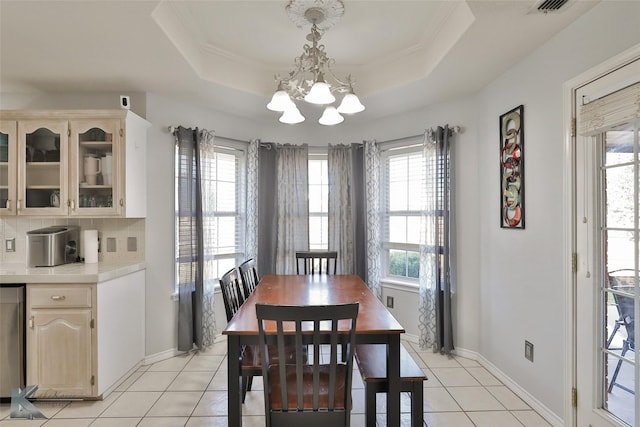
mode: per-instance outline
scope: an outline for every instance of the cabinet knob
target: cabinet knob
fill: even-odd
[[[11,209],[11,200],[9,199],[6,200],[6,204],[5,208],[7,209]]]
[[[67,298],[63,295],[52,295],[51,298],[52,300],[57,301],[62,301],[66,299]]]

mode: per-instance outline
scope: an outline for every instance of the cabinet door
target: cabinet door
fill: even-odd
[[[16,170],[17,158],[17,121],[0,121],[0,216],[7,215],[15,215],[17,203],[17,174]]]
[[[30,311],[27,332],[27,384],[39,386],[36,397],[77,397],[94,395],[94,385],[95,381],[92,364],[93,356],[91,323],[92,319],[92,309],[38,309]]]
[[[17,209],[19,214],[40,215],[68,215],[68,207],[66,202],[68,198],[68,172],[67,168],[68,150],[68,120],[26,120],[18,122],[18,202]]]
[[[121,140],[120,135],[120,120],[114,119],[88,120],[70,120],[70,173],[69,178],[71,215],[100,216],[118,215],[120,211],[120,204],[116,202],[121,198],[119,181],[121,177],[119,170]]]

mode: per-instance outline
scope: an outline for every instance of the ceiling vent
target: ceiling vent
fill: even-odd
[[[563,6],[569,2],[569,0],[543,0],[536,8],[538,12],[543,13],[558,12]]]

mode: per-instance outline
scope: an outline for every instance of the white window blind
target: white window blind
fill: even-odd
[[[414,145],[407,147],[393,149],[383,152],[381,177],[382,203],[383,210],[381,223],[382,227],[383,266],[388,276],[396,276],[412,279],[417,279],[419,275],[419,252],[422,198],[425,185],[425,166],[423,158],[421,145]]]
[[[309,219],[309,250],[328,250],[328,161],[326,153],[324,154],[311,154],[308,163],[308,179]]]
[[[624,123],[630,122],[640,117],[640,82],[622,89],[601,98],[592,101],[582,106],[579,114],[580,122],[578,125],[579,133],[585,136],[592,136]]]
[[[214,267],[215,277],[219,277],[242,261],[244,249],[244,177],[243,168],[244,152],[222,146],[216,146],[212,153],[202,157],[202,171],[204,208],[203,219],[204,236],[208,236],[210,240],[204,242],[205,248],[205,260],[212,262]]]
[[[211,277],[219,277],[243,261],[244,252],[245,208],[246,183],[245,150],[232,143],[226,146],[223,139],[220,144],[205,152],[201,153],[201,171],[203,207],[204,262],[211,273]],[[189,221],[181,221],[179,216],[177,195],[178,173],[180,167],[188,167],[186,163],[187,157],[182,157],[176,147],[175,167],[176,171],[176,215],[176,245],[179,241],[178,236],[181,231],[181,224],[189,224]],[[188,263],[192,260],[183,259],[179,256],[180,250],[176,246],[176,263]],[[176,272],[181,269],[176,268]]]

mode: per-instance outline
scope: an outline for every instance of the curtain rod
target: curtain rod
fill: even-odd
[[[437,129],[432,128],[428,128],[430,129],[425,129],[424,133],[409,136],[383,141],[378,142],[378,144],[386,144],[390,143],[399,142],[424,136],[426,134],[430,138],[432,138]],[[461,132],[460,126],[453,126],[449,128],[452,134],[456,134]]]
[[[248,143],[251,141],[242,140],[234,138],[226,137],[221,135],[217,135],[215,131],[209,131],[205,129],[200,129],[201,131],[204,130],[208,132],[212,133],[218,138],[224,139],[230,141],[242,143]],[[176,126],[168,126],[168,131],[172,134],[176,131],[178,127]]]

